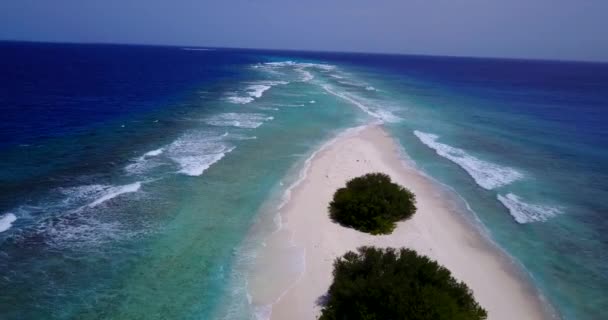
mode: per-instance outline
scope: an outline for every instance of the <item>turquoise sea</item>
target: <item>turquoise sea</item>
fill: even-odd
[[[252,236],[252,228],[264,220],[261,214],[269,204],[279,201],[307,158],[324,143],[348,128],[381,121],[421,170],[455,191],[471,208],[470,216],[481,223],[490,237],[513,258],[563,319],[600,319],[608,305],[608,223],[606,218],[608,191],[608,65],[590,63],[197,48],[13,43],[0,43],[0,112],[0,276],[0,319],[256,319],[247,291],[246,266],[255,258],[258,237]],[[270,232],[278,226],[270,221],[260,232]]]

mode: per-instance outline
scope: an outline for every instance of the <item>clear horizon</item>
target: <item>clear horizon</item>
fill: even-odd
[[[80,42],[58,41],[49,41],[0,39],[0,42],[24,43],[43,44],[88,45],[129,46],[187,48],[243,50],[276,51],[315,53],[333,53],[379,55],[408,56],[433,57],[458,58],[469,59],[487,59],[506,60],[539,61],[564,62],[591,63],[606,64],[608,60],[582,60],[568,59],[546,58],[507,57],[501,56],[487,56],[457,55],[427,54],[400,52],[388,52],[329,50],[299,49],[269,48],[245,47],[230,47],[181,44],[140,43],[101,42]]]
[[[384,0],[373,4],[362,0],[326,2],[315,0],[305,3],[270,0],[255,1],[247,0],[208,1],[182,0],[177,2],[132,0],[128,3],[112,0],[101,3],[85,3],[74,0],[61,0],[50,3],[27,0],[5,0],[0,5],[0,40],[15,41],[186,46],[367,53],[524,59],[589,61],[608,61],[608,42],[602,32],[608,28],[604,13],[608,11],[608,3],[598,0],[575,3],[564,1],[539,0],[534,3],[518,0],[507,3],[488,3],[482,0],[465,0],[455,3],[445,0],[436,0],[432,2]]]

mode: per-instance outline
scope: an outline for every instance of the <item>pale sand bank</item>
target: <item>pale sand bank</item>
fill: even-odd
[[[491,320],[506,319],[547,319],[546,307],[534,290],[518,274],[515,267],[507,257],[498,250],[456,209],[458,205],[436,184],[400,159],[398,146],[380,126],[370,126],[361,130],[351,132],[340,137],[313,157],[306,171],[306,177],[292,191],[291,198],[281,210],[283,228],[271,236],[260,251],[254,268],[249,278],[249,285],[253,305],[258,307],[261,317],[265,318],[271,313],[272,320],[297,319],[317,319],[320,309],[316,301],[326,293],[332,280],[333,261],[348,251],[364,245],[371,245],[379,247],[407,247],[429,256],[448,268],[456,278],[465,282],[472,289],[477,300],[487,311]],[[392,179],[413,191],[417,195],[418,211],[412,219],[400,223],[392,235],[385,236],[373,236],[342,227],[332,222],[328,217],[327,208],[334,192],[352,178],[370,172],[381,172],[389,174]]]

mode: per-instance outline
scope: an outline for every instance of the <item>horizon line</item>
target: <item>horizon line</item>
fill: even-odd
[[[167,44],[141,43],[105,42],[91,42],[59,41],[37,40],[22,40],[0,39],[0,43],[5,42],[19,43],[50,44],[85,45],[103,45],[126,46],[158,47],[181,48],[192,48],[230,50],[246,50],[269,51],[303,52],[306,53],[329,53],[348,54],[371,55],[406,56],[423,57],[448,58],[473,59],[502,60],[548,62],[580,63],[603,64],[608,64],[608,60],[580,60],[568,59],[546,58],[507,57],[499,56],[479,56],[457,55],[419,53],[380,52],[366,51],[351,51],[312,49],[297,49],[275,48],[215,46]]]

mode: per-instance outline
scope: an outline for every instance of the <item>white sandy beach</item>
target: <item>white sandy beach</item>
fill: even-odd
[[[508,319],[545,319],[547,315],[544,305],[534,289],[520,277],[514,264],[481,234],[479,229],[465,217],[454,200],[441,187],[400,159],[398,146],[380,126],[370,126],[361,130],[351,132],[340,137],[313,157],[306,173],[306,178],[293,189],[290,199],[281,210],[283,228],[271,236],[258,254],[256,265],[250,275],[249,284],[253,304],[259,308],[264,317],[270,316],[272,320],[297,319],[316,319],[321,311],[316,301],[326,293],[332,280],[333,261],[348,251],[364,245],[372,245],[380,247],[407,247],[429,256],[448,268],[456,278],[463,281],[473,290],[475,298],[486,309],[491,320]],[[418,210],[412,219],[400,223],[392,235],[374,236],[339,226],[328,218],[327,207],[335,191],[344,185],[347,180],[370,172],[381,172],[389,174],[393,180],[407,187],[416,194]]]

